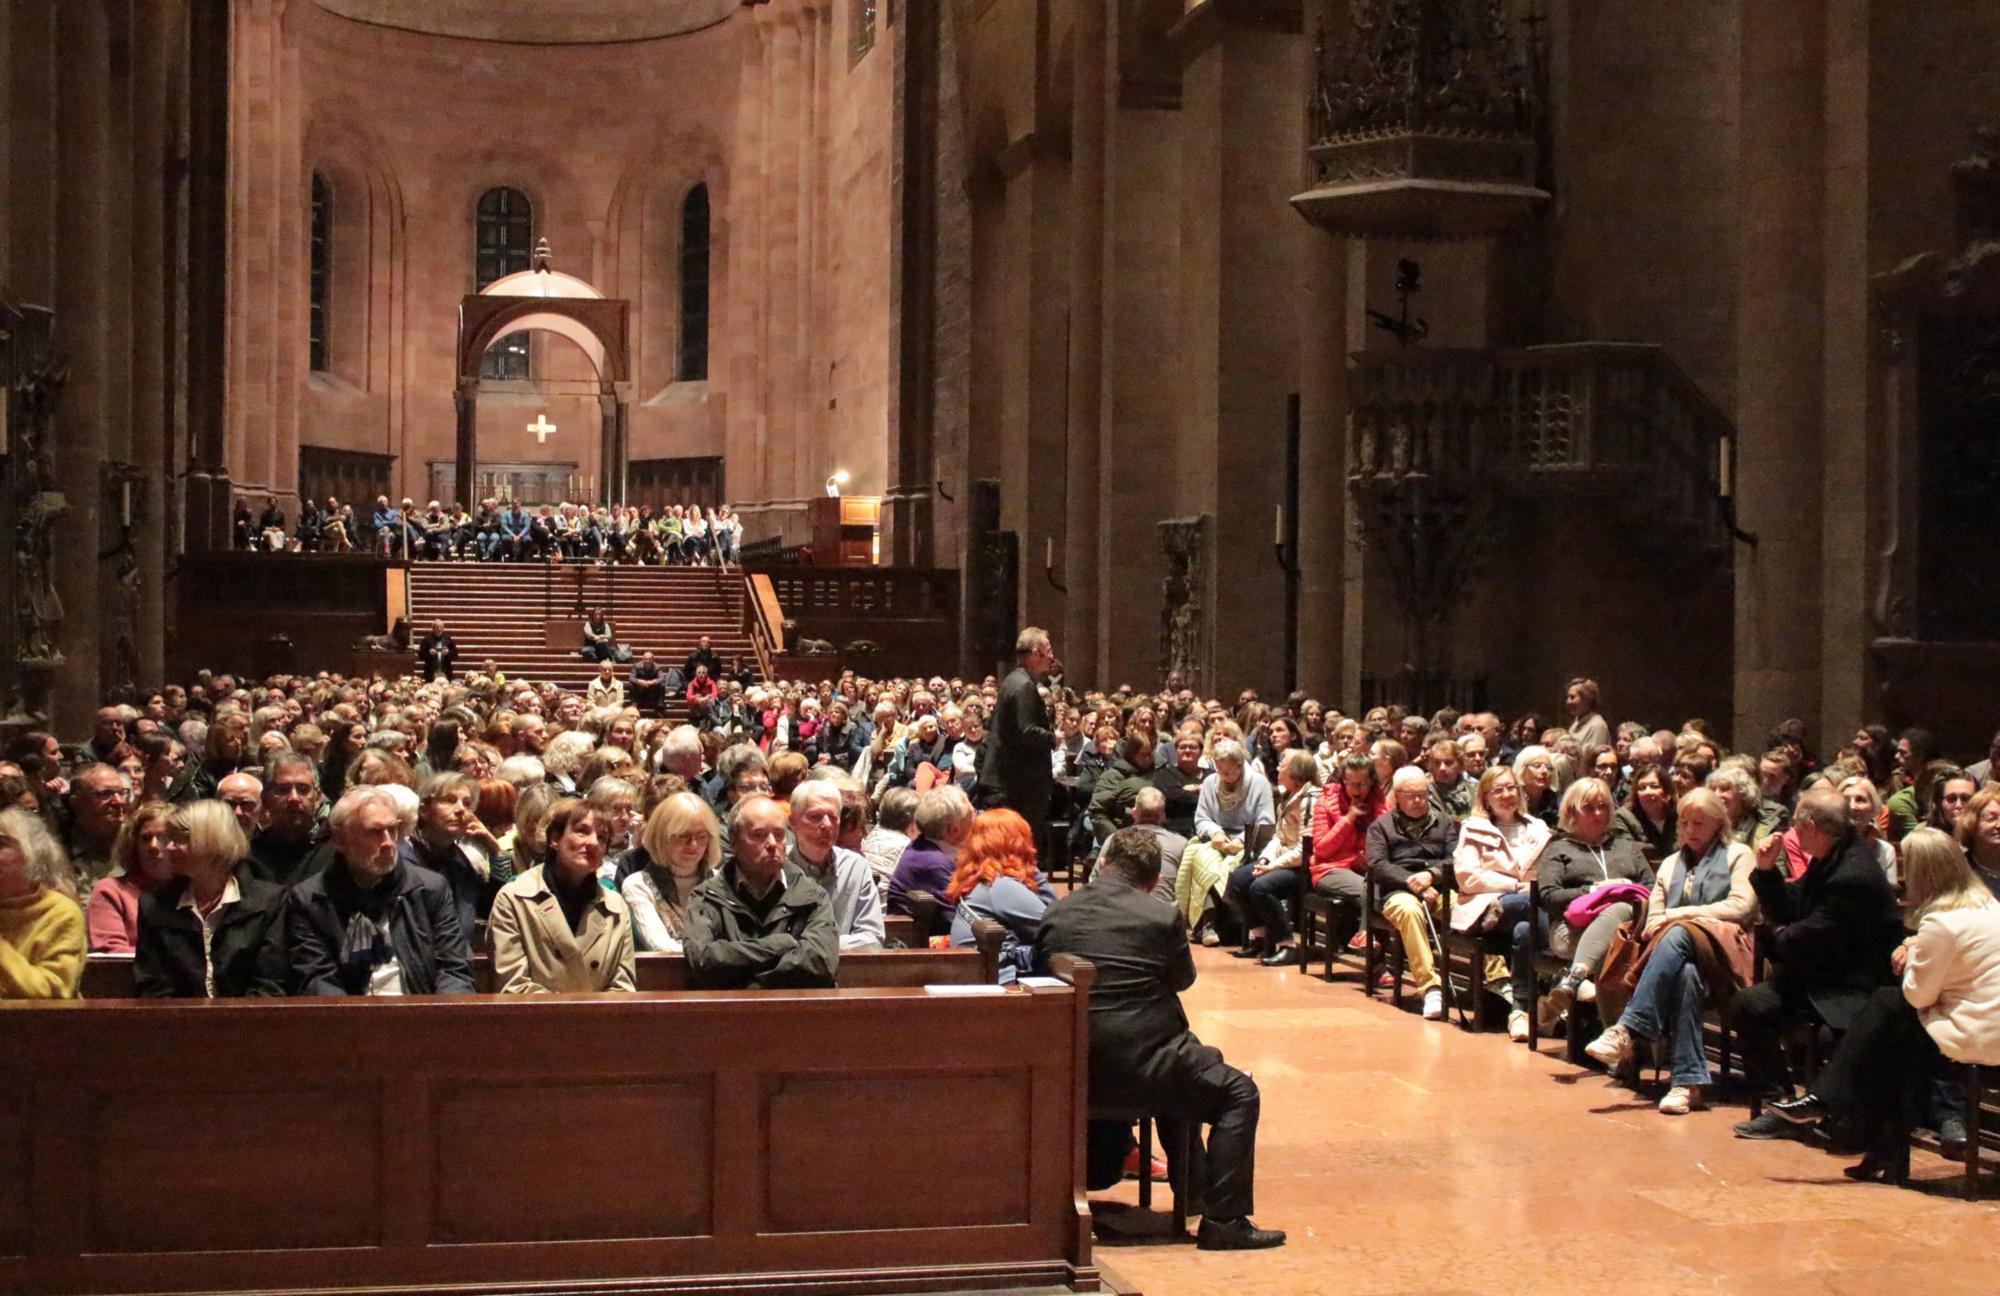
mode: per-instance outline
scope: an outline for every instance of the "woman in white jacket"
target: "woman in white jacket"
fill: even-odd
[[[1904,902],[1914,933],[1892,956],[1902,983],[1880,988],[1864,1008],[1805,1097],[1772,1105],[1772,1110],[1792,1123],[1808,1124],[1831,1115],[1857,1115],[1870,1129],[1870,1142],[1863,1160],[1845,1171],[1850,1178],[1902,1180],[1907,1174],[1907,1141],[1942,1061],[2000,1065],[2000,904],[1973,873],[1961,848],[1942,831],[1919,827],[1901,843]],[[1948,1155],[1953,1140],[1941,1130]]]
[[[1487,768],[1479,780],[1453,856],[1454,893],[1449,925],[1456,931],[1501,931],[1510,939],[1526,935],[1531,913],[1529,894],[1539,856],[1551,837],[1547,824],[1522,812],[1519,782],[1512,768],[1500,763]],[[1509,1034],[1516,1041],[1527,1040],[1532,981],[1511,987],[1506,961],[1496,952],[1486,969],[1488,990],[1510,1000]]]

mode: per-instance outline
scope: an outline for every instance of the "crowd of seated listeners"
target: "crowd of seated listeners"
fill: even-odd
[[[326,553],[359,552],[414,559],[648,565],[720,565],[736,561],[743,525],[730,506],[670,505],[591,505],[578,502],[532,505],[512,500],[486,499],[474,510],[433,500],[421,508],[407,497],[398,505],[379,495],[371,507],[357,514],[355,506],[333,498],[304,500],[294,527],[274,497],[260,513],[240,498],[233,513],[234,548],[244,551]]]
[[[219,674],[111,701],[78,743],[29,731],[0,752],[0,998],[76,997],[88,953],[131,954],[140,996],[395,995],[471,993],[475,953],[488,955],[501,993],[633,990],[636,953],[680,953],[700,988],[831,985],[843,954],[884,945],[886,918],[935,899],[944,942],[969,945],[978,918],[1002,926],[1001,979],[1033,972],[1050,951],[1052,852],[1081,884],[1112,840],[1122,841],[1114,925],[1141,913],[1181,938],[1280,968],[1303,961],[1297,914],[1318,912],[1331,948],[1393,937],[1425,1020],[1491,1012],[1514,1042],[1567,1033],[1618,1082],[1636,1085],[1649,1058],[1668,1074],[1661,1113],[1690,1113],[1713,1093],[1703,1023],[1726,1023],[1763,1110],[1737,1132],[1767,1138],[1823,1122],[1869,1153],[1857,1173],[1882,1174],[1913,1124],[1935,1127],[1948,1153],[1966,1145],[1955,1067],[2000,1061],[2000,791],[1990,758],[1962,768],[1940,757],[1928,733],[1864,727],[1820,764],[1797,721],[1733,752],[1696,719],[1672,728],[1606,723],[1590,680],[1569,687],[1566,722],[1381,707],[1350,717],[1311,699],[1202,698],[1191,690],[1081,692],[1044,678],[1054,802],[1039,816],[996,807],[982,776],[1002,684],[995,678],[723,684],[684,723],[659,718],[651,696],[605,661],[612,687],[580,693],[487,672],[361,680],[325,674],[250,681]],[[1477,938],[1485,1003],[1454,1003],[1450,936]],[[708,643],[658,682],[660,691],[726,675]],[[1834,1041],[1824,1067],[1803,1075],[1786,1040],[1806,1028]],[[1206,1119],[1255,1097],[1238,1087],[1204,1096]]]

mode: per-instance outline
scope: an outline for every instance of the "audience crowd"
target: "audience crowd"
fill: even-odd
[[[285,513],[274,497],[259,514],[240,498],[234,510],[234,545],[239,550],[262,552],[372,552],[411,559],[659,565],[720,565],[736,561],[743,525],[729,506],[667,505],[657,510],[651,505],[524,504],[513,500],[485,499],[475,511],[433,500],[421,509],[408,497],[398,505],[379,495],[371,510],[361,512],[335,498],[304,500],[295,527],[288,528]]]
[[[9,742],[0,765],[0,997],[75,997],[88,952],[132,954],[142,996],[397,995],[471,992],[474,951],[488,954],[499,993],[632,990],[636,952],[681,952],[697,987],[829,986],[843,954],[884,944],[885,918],[935,896],[953,944],[972,944],[976,918],[1002,926],[1002,980],[1043,973],[1056,953],[1086,953],[1136,971],[1093,1041],[1093,1106],[1133,1117],[1151,1087],[1181,1095],[1167,1115],[1212,1125],[1205,1193],[1225,1211],[1203,1245],[1275,1245],[1247,1221],[1256,1086],[1188,1032],[1176,996],[1195,976],[1189,945],[1220,945],[1274,968],[1302,963],[1301,913],[1335,951],[1371,939],[1398,947],[1425,1020],[1491,1013],[1517,1042],[1566,1032],[1620,1082],[1638,1085],[1649,1057],[1670,1077],[1658,1110],[1676,1116],[1703,1106],[1712,1088],[1702,1026],[1715,1013],[1733,1032],[1761,1114],[1737,1127],[1744,1137],[1774,1137],[1815,1125],[1867,1154],[1857,1173],[1882,1175],[1914,1123],[1936,1127],[1947,1152],[1966,1143],[1953,1068],[2000,1059],[2000,792],[1989,760],[1962,769],[1923,731],[1866,727],[1820,759],[1798,721],[1733,752],[1698,719],[1667,727],[1605,721],[1593,682],[1570,685],[1564,722],[1384,706],[1350,717],[1313,699],[1067,689],[1039,632],[1023,632],[1022,669],[1000,678],[763,684],[727,676],[712,654],[664,672],[650,655],[583,694],[486,672],[379,679],[211,674],[104,706],[81,744],[32,731]],[[478,556],[611,555],[613,542],[489,529],[450,530]],[[1789,1041],[1803,1027],[1838,1039],[1818,1073],[1800,1075]],[[1481,961],[1483,1003],[1451,975],[1451,953]],[[1074,866],[1066,899],[1050,886],[1051,860]],[[629,556],[639,513],[616,550]]]

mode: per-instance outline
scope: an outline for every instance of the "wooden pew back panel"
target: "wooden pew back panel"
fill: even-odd
[[[951,996],[910,989],[500,998],[39,1004],[0,1008],[0,1249],[0,1290],[51,1293],[345,1291],[392,1286],[468,1292],[499,1283],[607,1285],[596,1290],[734,1289],[716,1276],[801,1275],[797,1281],[972,1286],[987,1282],[1094,1283],[1081,1166],[1087,994],[1067,987]],[[922,1174],[879,1152],[885,1140],[914,1134],[925,1150]]]

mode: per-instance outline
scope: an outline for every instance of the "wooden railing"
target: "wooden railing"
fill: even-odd
[[[783,609],[774,590],[771,578],[766,572],[745,572],[744,628],[750,636],[758,661],[760,678],[768,681],[774,679],[774,659],[785,651]]]
[[[1466,482],[1490,481],[1529,490],[1560,487],[1584,474],[1614,472],[1641,480],[1657,508],[1734,529],[1727,502],[1733,495],[1730,421],[1657,344],[1593,342],[1492,350],[1425,348],[1353,356],[1350,483],[1418,474]]]

